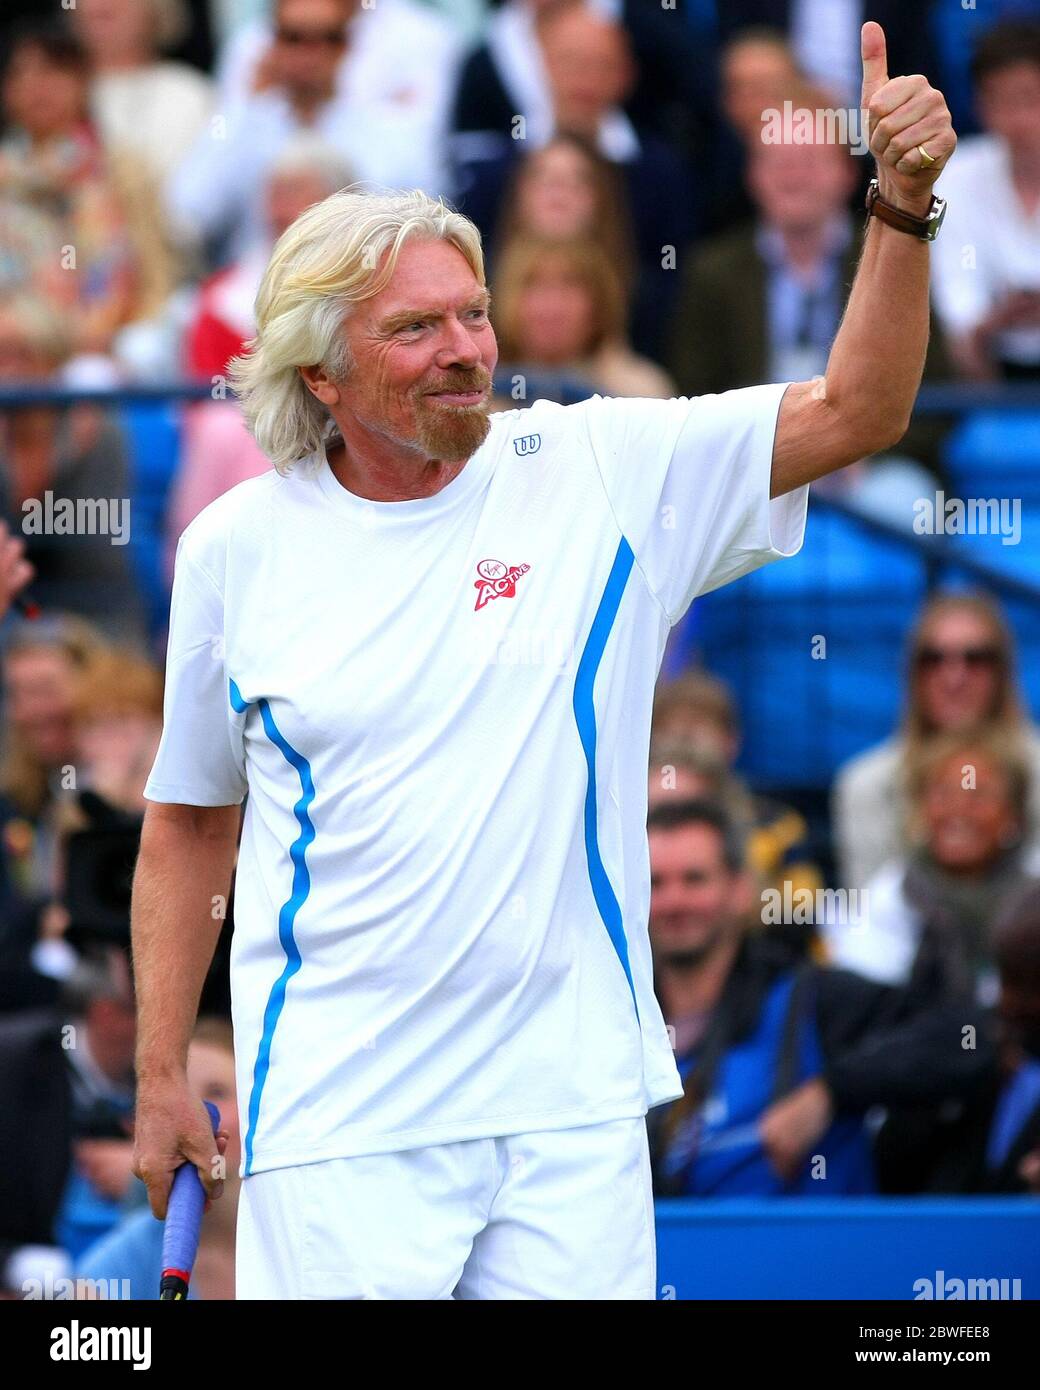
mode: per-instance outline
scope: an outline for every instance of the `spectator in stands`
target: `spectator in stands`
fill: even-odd
[[[859,175],[850,147],[824,139],[801,142],[764,142],[761,131],[748,149],[748,184],[755,209],[755,221],[691,249],[674,315],[674,329],[669,363],[682,395],[696,395],[764,382],[806,380],[823,373],[860,254],[862,214],[851,215],[848,205]],[[875,460],[868,469],[844,470],[842,490],[858,482],[878,506],[886,502],[910,526],[913,501],[935,485],[925,470],[909,463],[904,455],[935,466],[941,430],[934,423],[913,425],[896,456],[887,465]],[[787,91],[795,110],[818,110],[831,104],[827,93],[804,85]],[[930,377],[945,371],[940,339],[933,334],[926,371]]]
[[[947,217],[933,262],[933,289],[936,308],[950,341],[951,354],[963,376],[975,379],[1040,379],[1040,19],[1001,23],[982,36],[972,66],[978,109],[985,134],[962,140],[955,165],[937,182],[936,193],[948,200]]]
[[[365,3],[361,0],[342,0],[340,10],[348,25],[347,40],[336,74],[336,94],[354,103],[357,114],[373,128],[381,128],[382,121],[404,111],[412,112],[420,129],[442,136],[461,54],[458,28],[413,0],[394,0],[390,3]],[[220,110],[231,111],[268,83],[278,16],[276,0],[252,0],[252,13],[239,25],[218,58],[217,73]]]
[[[552,123],[552,97],[540,42],[542,21],[559,5],[559,0],[493,0],[483,39],[468,56],[460,74],[453,102],[452,123],[456,148],[462,160],[487,156],[509,136],[513,118],[522,114],[530,127],[543,130]],[[714,124],[713,46],[707,33],[691,34],[671,13],[637,0],[587,0],[590,11],[622,22],[631,37],[638,72],[627,106],[633,121],[696,150],[707,128]]]
[[[945,735],[928,742],[908,770],[910,848],[880,868],[866,883],[859,919],[827,927],[825,934],[833,962],[887,984],[915,983],[952,998],[976,998],[988,1008],[996,1001],[996,974],[993,923],[1002,906],[1040,873],[1040,853],[1023,845],[1029,773],[1019,742],[998,732],[973,729]]]
[[[1040,1194],[1040,885],[1032,883],[1007,903],[992,928],[1000,991],[996,1011],[997,1055],[985,1086],[967,1104],[890,1112],[878,1136],[877,1155],[883,1189],[891,1193],[970,1194]]]
[[[966,1104],[890,1112],[876,1142],[881,1184],[888,1193],[987,1194],[1040,1194],[1040,886],[1033,882],[1008,902],[993,928],[994,952],[1000,972],[1000,996],[997,1000],[997,1062],[987,1084]]]
[[[1003,1079],[986,1133],[984,1173],[978,1185],[988,1191],[1027,1191],[1040,1194],[1040,886],[1033,884],[1006,909],[994,929],[995,951],[1000,977],[1000,993],[997,1010],[1001,1030]]]
[[[77,789],[103,799],[109,806],[131,814],[142,815],[146,806],[143,790],[158,747],[162,729],[163,681],[161,673],[150,660],[122,649],[103,654],[77,685],[73,717]]]
[[[235,1231],[240,1180],[238,1174],[241,1152],[241,1139],[235,1087],[234,1051],[231,1025],[221,1018],[201,1017],[195,1028],[187,1059],[188,1086],[198,1098],[215,1103],[221,1115],[221,1128],[229,1135],[222,1155],[226,1172],[222,1195],[211,1206],[203,1226],[188,1295],[191,1299],[232,1300],[235,1296]],[[161,1273],[163,1228],[147,1207],[131,1215],[77,1260],[76,1277],[90,1280],[129,1281],[127,1296],[134,1299],[157,1298]]]
[[[118,1223],[122,1205],[132,1187],[132,1122],[134,1099],[135,1002],[128,953],[115,945],[94,946],[84,954],[66,989],[70,1044],[65,1051],[69,1062],[73,1109],[73,1165],[58,1226],[61,1243],[74,1258]]]
[[[632,225],[624,188],[615,165],[598,152],[594,144],[581,135],[557,134],[539,149],[530,151],[518,164],[505,193],[496,231],[496,245],[505,246],[527,236],[542,241],[597,240],[607,253],[616,271],[629,286],[635,273]]]
[[[1015,675],[1012,637],[999,611],[988,597],[966,594],[944,594],[932,599],[922,611],[910,639],[907,678],[907,706],[901,731],[845,764],[836,775],[833,796],[833,829],[840,883],[846,888],[862,888],[883,864],[898,857],[906,841],[906,782],[908,768],[919,761],[925,745],[939,733],[991,728],[1019,742],[1029,770],[1026,839],[1036,844],[1040,827],[1040,736],[1026,718]]]
[[[648,788],[648,805],[650,812],[664,802],[704,799],[723,804],[733,819],[748,833],[752,828],[754,812],[752,799],[747,789],[720,755],[692,740],[666,733],[652,741],[650,752],[650,768]]]
[[[695,750],[732,771],[740,748],[740,726],[731,694],[723,682],[703,671],[694,671],[659,685],[654,703],[653,745],[665,739],[682,740]],[[765,796],[744,792],[749,806],[748,837],[748,865],[764,885],[772,885],[781,891],[787,882],[792,893],[802,889],[817,890],[823,883],[823,875],[813,859],[806,822],[795,808]]]
[[[668,399],[675,394],[673,384],[659,366],[635,354],[625,340],[627,309],[622,281],[601,245],[595,241],[545,242],[522,239],[503,249],[494,283],[495,321],[503,371],[515,373],[523,369],[550,372],[585,382],[603,395]]]
[[[747,189],[746,170],[749,151],[762,141],[764,111],[782,110],[783,102],[802,79],[787,41],[781,32],[760,27],[739,31],[726,45],[720,56],[720,109],[723,121],[711,155],[711,196],[704,223],[713,234],[752,219],[755,209]]]
[[[88,70],[86,53],[65,29],[36,24],[16,32],[7,44],[1,96],[9,130],[0,145],[0,246],[4,288],[28,289],[47,299],[64,318],[69,354],[108,354],[118,329],[159,309],[171,289],[173,271],[163,240],[155,231],[155,203],[137,160],[106,155],[87,116]],[[27,223],[39,233],[30,239],[22,229]]]
[[[241,352],[256,330],[254,303],[260,280],[269,261],[276,241],[304,210],[353,181],[353,171],[336,151],[313,135],[301,134],[288,143],[271,167],[264,192],[265,222],[262,237],[235,262],[217,272],[201,285],[185,346],[186,368],[193,377],[223,378],[229,359]]]
[[[416,53],[413,43],[396,54],[397,73],[388,73],[389,53],[383,53],[385,87],[365,80],[362,70],[352,61],[346,86],[341,85],[344,59],[358,45],[358,63],[364,53],[364,37],[373,24],[383,25],[383,9],[400,17],[399,6],[362,7],[361,0],[275,0],[273,33],[260,29],[268,45],[249,59],[243,97],[223,107],[224,124],[202,135],[167,183],[167,202],[173,222],[185,239],[230,239],[230,254],[240,255],[265,237],[264,189],[273,163],[294,137],[304,132],[319,137],[355,170],[359,178],[395,186],[418,186],[435,195],[442,190],[440,131],[436,128],[435,107],[417,83],[417,65],[430,70],[439,55],[433,49]]]
[[[143,627],[141,605],[128,559],[131,520],[128,470],[122,434],[110,417],[91,405],[62,409],[42,405],[17,407],[0,413],[0,515],[26,539],[26,557],[36,570],[32,596],[41,606],[79,613],[126,640],[138,639]],[[65,324],[49,302],[22,294],[0,299],[0,382],[30,383],[51,381],[67,361],[68,347]]]
[[[119,151],[131,149],[158,181],[171,172],[202,131],[210,115],[214,95],[210,79],[185,63],[164,60],[160,54],[179,43],[187,27],[187,11],[184,0],[77,0],[70,13],[91,65],[90,104],[94,121],[105,146]]]
[[[634,230],[636,257],[642,274],[632,329],[635,350],[658,359],[663,348],[662,329],[674,295],[674,256],[692,234],[694,220],[689,169],[675,149],[661,137],[638,130],[621,108],[636,75],[631,43],[626,29],[582,0],[556,0],[537,13],[536,33],[550,100],[547,108],[537,111],[517,110],[495,139],[457,145],[457,196],[461,209],[474,220],[494,247],[506,189],[520,157],[545,145],[554,134],[565,132],[582,136],[617,167]]]
[[[828,1196],[869,1192],[875,1185],[863,1115],[871,1106],[952,1098],[971,1093],[987,1075],[992,1059],[983,1037],[974,1053],[961,1047],[961,1029],[976,1016],[963,1007],[947,1008],[904,992],[880,987],[847,972],[815,967],[782,931],[760,932],[751,925],[760,911],[739,836],[726,812],[710,801],[662,804],[649,817],[651,877],[650,927],[658,993],[666,1021],[674,1031],[676,1056],[686,1093],[677,1103],[650,1112],[651,1150],[659,1194],[713,1196],[798,1194]]]
[[[312,136],[300,135],[287,145],[272,166],[266,192],[267,227],[264,239],[245,251],[241,258],[201,285],[186,341],[187,373],[212,380],[215,387],[226,388],[226,370],[229,359],[243,351],[255,331],[254,299],[275,242],[303,210],[351,182],[352,172],[336,152]],[[236,400],[219,398],[187,406],[183,414],[184,436],[181,462],[173,482],[167,510],[167,567],[170,574],[176,542],[184,529],[206,505],[238,483],[272,467],[246,428]]]
[[[0,786],[3,802],[3,850],[10,874],[22,895],[29,899],[50,898],[56,886],[54,811],[62,793],[62,773],[75,764],[75,715],[78,687],[102,657],[106,647],[99,633],[76,617],[48,615],[9,634],[4,645],[4,748]]]
[[[745,29],[767,27],[785,34],[800,68],[813,80],[834,89],[837,104],[847,107],[858,107],[861,88],[860,33],[863,22],[869,18],[880,23],[886,34],[889,72],[934,74],[933,34],[927,19],[928,4],[907,5],[904,0],[850,0],[837,6],[832,0],[725,0],[715,6],[722,40],[727,41]]]
[[[72,1274],[68,1255],[57,1242],[56,1221],[68,1177],[72,1144],[68,1068],[57,1011],[27,996],[6,1002],[6,1010],[0,1016],[0,1208],[0,1298],[45,1296],[53,1281]],[[6,952],[0,968],[6,967]]]

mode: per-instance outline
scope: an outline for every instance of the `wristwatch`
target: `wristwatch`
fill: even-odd
[[[873,178],[869,185],[866,198],[866,207],[868,218],[872,215],[895,229],[915,236],[926,241],[934,241],[945,216],[947,205],[946,200],[933,196],[928,216],[920,218],[899,209],[879,197],[879,179]]]

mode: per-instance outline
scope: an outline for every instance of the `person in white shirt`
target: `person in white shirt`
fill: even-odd
[[[233,489],[197,517],[180,541],[172,604],[164,737],[152,771],[134,891],[133,933],[140,1016],[136,1166],[161,1217],[175,1167],[190,1159],[212,1195],[220,1188],[207,1117],[185,1083],[184,1062],[200,988],[220,925],[247,792],[236,888],[232,986],[244,1135],[237,1288],[243,1298],[654,1298],[656,1274],[645,1112],[682,1089],[653,987],[648,935],[647,767],[653,688],[668,632],[696,596],[800,547],[809,481],[894,441],[905,428],[922,371],[928,316],[926,244],[887,225],[874,226],[824,382],[766,385],[697,399],[589,401],[488,414],[497,353],[478,233],[468,219],[419,193],[374,196],[345,190],[308,211],[280,238],[257,299],[257,338],[234,372],[247,421],[276,470]],[[881,28],[864,28],[865,99],[892,113],[877,137],[883,195],[916,216],[930,206],[931,172],[903,141],[918,134],[940,168],[956,144],[943,99],[920,78],[887,80]],[[900,313],[878,341],[881,307],[898,300]]]
[[[975,379],[1040,379],[1040,21],[1021,20],[997,25],[982,38],[973,62],[977,106],[985,134],[966,139],[957,160],[937,184],[937,194],[949,200],[949,216],[936,250],[934,285],[935,307],[949,339],[950,353],[963,375]]]
[[[235,77],[221,83],[222,98],[213,120],[165,184],[169,220],[184,243],[227,237],[232,260],[263,237],[265,224],[264,191],[272,165],[291,142],[304,134],[325,143],[350,165],[359,179],[391,187],[417,187],[437,195],[446,183],[440,137],[447,94],[446,78],[430,79],[429,72],[451,71],[459,41],[435,16],[422,16],[418,34],[411,32],[411,6],[402,7],[403,0],[383,0],[374,8],[363,7],[359,0],[275,0],[272,28],[250,27],[236,40]],[[436,35],[430,38],[424,23],[427,18]]]
[[[105,146],[133,151],[157,181],[165,178],[186,154],[207,123],[213,100],[213,88],[210,79],[185,63],[163,60],[159,54],[176,43],[187,24],[187,11],[181,0],[79,0],[71,9],[72,18],[91,63],[90,107]]]

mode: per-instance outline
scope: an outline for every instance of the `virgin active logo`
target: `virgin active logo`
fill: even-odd
[[[478,579],[473,583],[478,592],[474,611],[478,611],[493,599],[504,597],[515,597],[517,580],[529,571],[531,565],[527,564],[508,566],[497,559],[484,559],[477,564]]]

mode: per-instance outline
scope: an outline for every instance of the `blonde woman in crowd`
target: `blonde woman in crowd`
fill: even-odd
[[[163,52],[176,46],[187,31],[189,17],[185,0],[77,0],[70,16],[90,61],[90,109],[105,147],[132,151],[157,181],[163,179],[187,152],[209,118],[213,102],[212,80],[186,63],[164,60]]]
[[[1018,746],[1029,772],[1025,836],[1035,842],[1040,824],[1040,737],[1024,712],[1016,677],[1012,637],[998,608],[987,596],[971,594],[940,595],[926,604],[910,639],[906,712],[900,732],[845,764],[838,772],[833,793],[833,825],[840,881],[845,888],[861,888],[883,864],[901,853],[905,845],[908,772],[936,735],[973,729],[1001,732]]]
[[[582,379],[604,396],[670,399],[675,393],[673,384],[662,368],[633,352],[625,337],[627,306],[622,281],[601,244],[588,240],[561,243],[523,240],[511,243],[502,253],[495,282],[495,314],[503,370],[525,367]]]
[[[65,614],[25,624],[5,643],[3,668],[4,748],[0,772],[0,814],[2,818],[3,851],[11,878],[25,898],[49,898],[54,888],[56,839],[55,817],[65,771],[75,766],[76,748],[75,718],[80,686],[103,658],[107,648],[101,636],[89,624]]]

